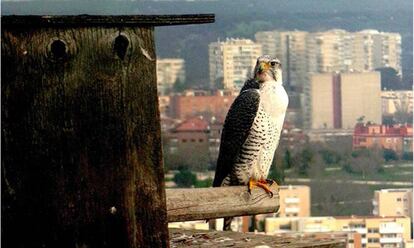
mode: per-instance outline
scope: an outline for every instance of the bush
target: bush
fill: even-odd
[[[403,161],[404,160],[407,160],[412,161],[413,159],[413,153],[411,152],[404,152],[402,156]]]
[[[342,167],[344,171],[347,171],[345,172],[352,174],[350,173],[354,173],[354,169],[353,171],[351,164],[350,166],[350,163],[347,162],[343,164]]]
[[[178,187],[190,187],[196,184],[197,182],[197,180],[196,175],[187,169],[181,169],[174,177],[174,181]]]
[[[211,187],[213,183],[213,179],[211,178],[207,178],[209,179],[201,180],[196,180],[195,184],[193,185],[197,188],[204,188]]]
[[[398,160],[398,157],[395,151],[390,149],[384,149],[383,152],[383,157],[387,162],[393,160]]]
[[[336,164],[341,160],[341,156],[334,151],[325,149],[320,151],[319,151],[325,163],[329,165]]]

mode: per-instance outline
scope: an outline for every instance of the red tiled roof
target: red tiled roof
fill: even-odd
[[[357,124],[355,127],[354,131],[354,135],[363,136],[412,136],[412,125],[397,125],[393,126],[381,125],[371,125]],[[376,129],[376,131],[373,130]],[[375,132],[378,131],[380,132]]]
[[[183,122],[176,127],[175,130],[177,132],[186,132],[203,131],[207,131],[209,128],[209,123],[205,120],[203,118],[197,117],[193,117],[195,118],[188,119]]]

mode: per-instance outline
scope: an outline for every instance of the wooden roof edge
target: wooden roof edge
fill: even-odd
[[[1,24],[3,28],[12,27],[24,27],[28,28],[35,27],[80,27],[97,26],[108,27],[155,26],[185,25],[192,24],[200,24],[213,23],[215,20],[215,15],[210,13],[205,14],[194,14],[172,15],[13,15],[1,16]]]

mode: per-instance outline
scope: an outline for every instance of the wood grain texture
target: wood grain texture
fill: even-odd
[[[307,248],[311,247],[318,248],[343,248],[347,246],[347,232],[312,233],[284,233],[269,235],[260,234],[223,231],[188,230],[180,229],[170,229],[170,244],[172,248],[191,247],[226,247],[249,248],[253,247],[296,248]]]
[[[247,191],[247,186],[218,187],[212,188],[178,189],[166,189],[168,222],[172,222],[198,220],[237,216],[271,213],[277,212],[279,208],[279,198],[277,186],[273,185],[271,189],[274,194],[273,199],[266,194],[263,189],[257,188],[253,188],[251,196]]]
[[[100,27],[78,28],[28,28],[10,29],[3,27],[1,47],[2,51],[2,96],[2,245],[9,247],[168,247],[167,218],[161,148],[160,126],[156,82],[155,52],[153,28],[112,28]],[[120,35],[126,36],[128,43],[122,60],[114,49],[114,40]],[[52,44],[58,40],[58,54],[63,55],[57,58],[52,51]]]

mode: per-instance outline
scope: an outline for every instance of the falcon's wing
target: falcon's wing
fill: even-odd
[[[242,91],[240,94],[235,100],[231,106],[226,117],[222,133],[219,154],[216,168],[215,177],[213,183],[213,187],[221,186],[222,182],[226,176],[230,173],[241,148],[247,138],[258,110],[260,100],[260,96],[257,90],[253,89]]]

